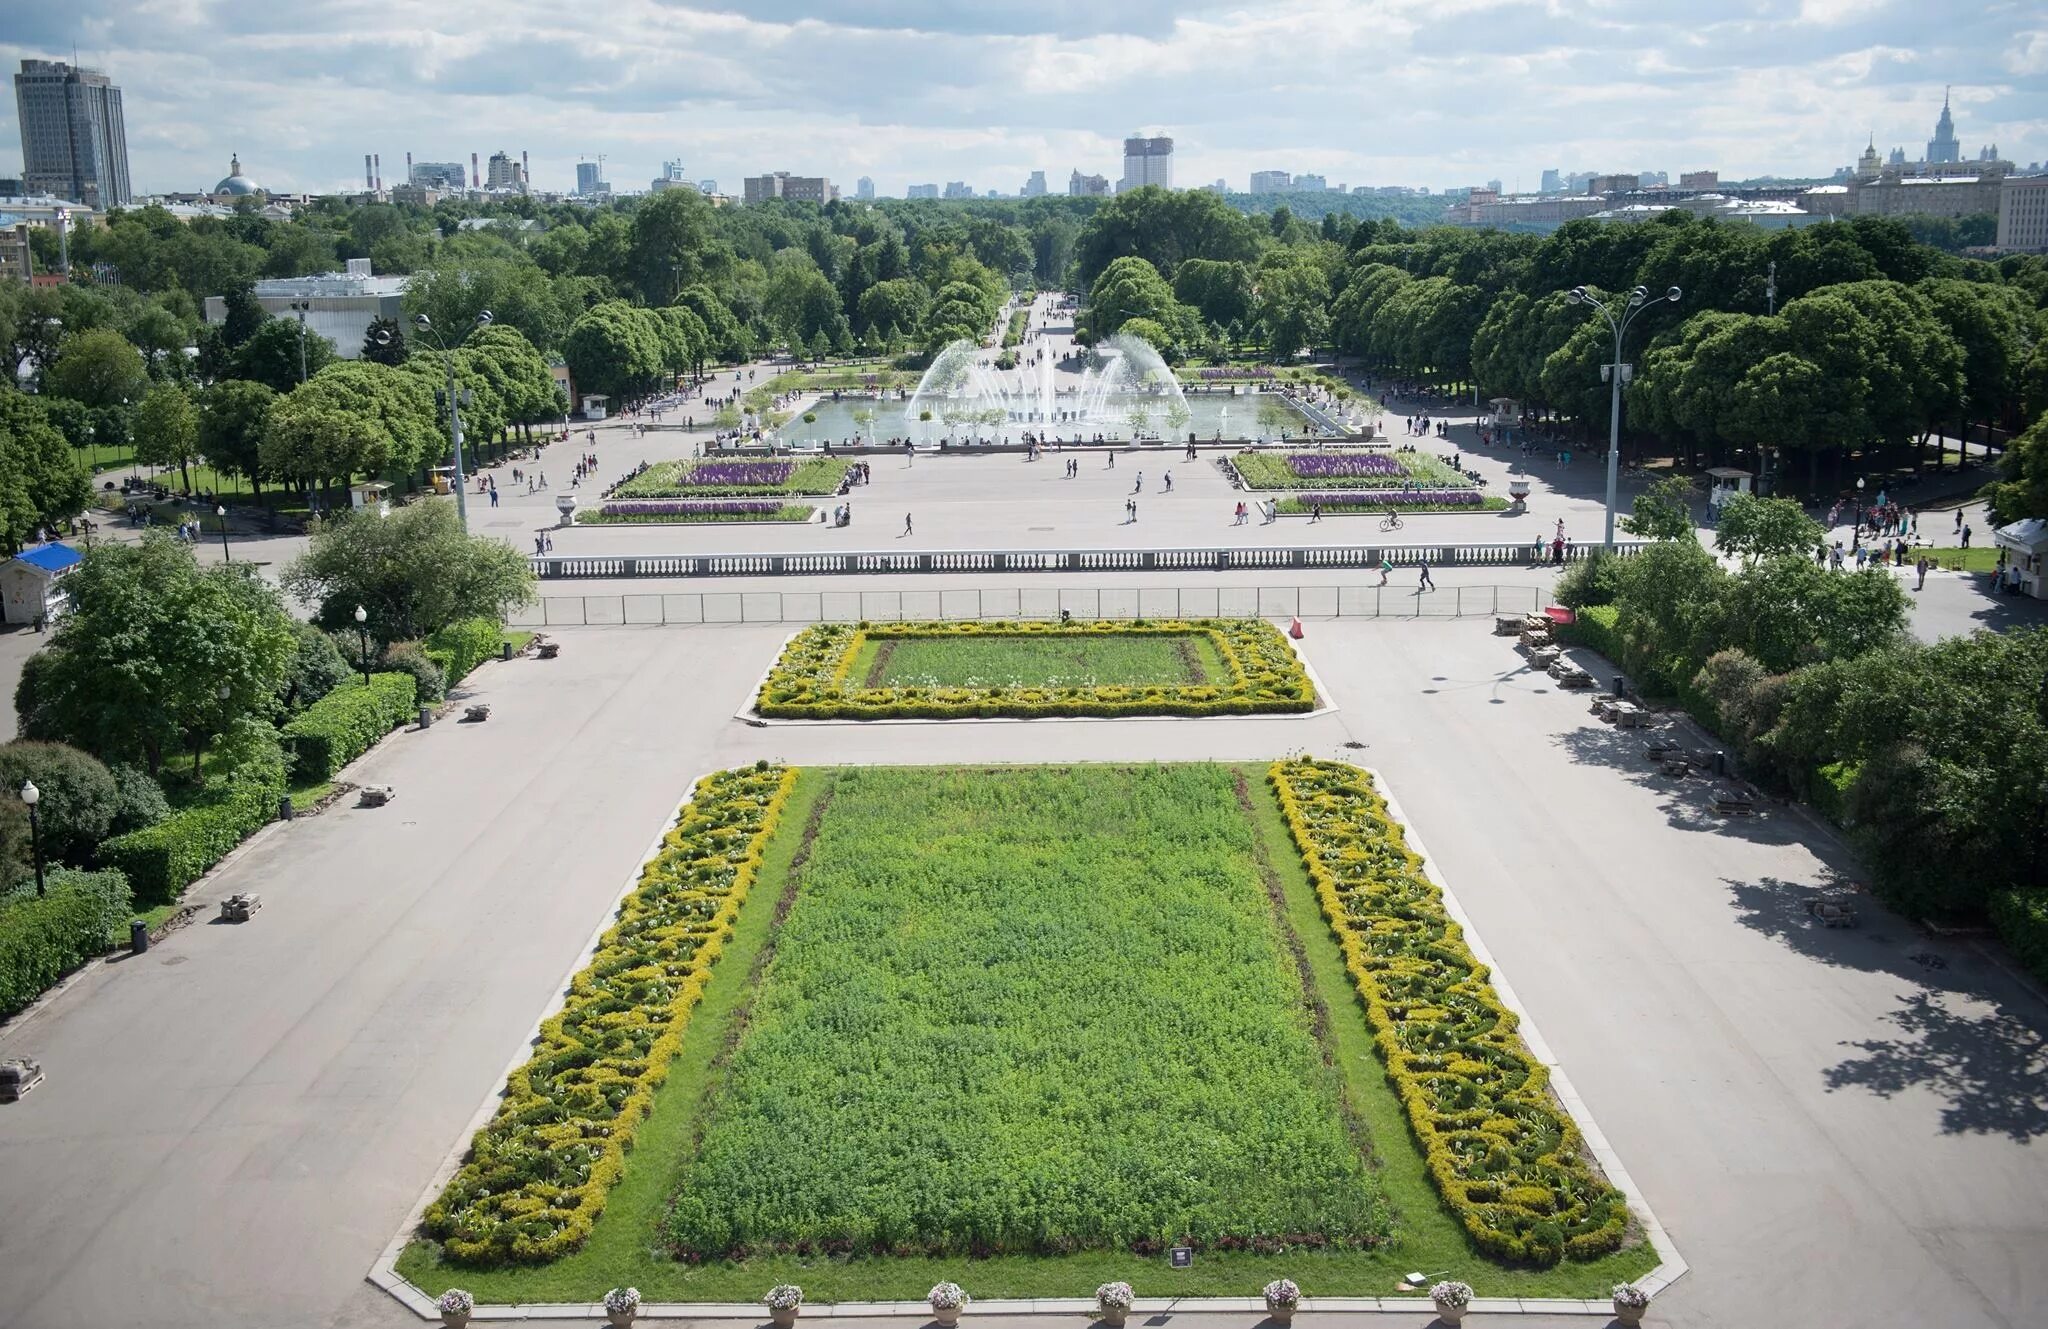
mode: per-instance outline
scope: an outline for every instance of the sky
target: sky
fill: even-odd
[[[469,0],[0,0],[0,59],[59,58],[105,70],[123,90],[132,182],[138,194],[210,189],[237,153],[247,174],[274,191],[360,189],[364,153],[380,153],[386,186],[403,179],[404,163],[528,152],[537,190],[571,188],[577,160],[605,154],[605,176],[617,191],[642,190],[668,159],[737,195],[741,177],[776,170],[830,177],[850,198],[859,175],[898,197],[909,183],[954,181],[1015,194],[1035,168],[1060,192],[1071,169],[1119,178],[1122,137],[1142,131],[1175,138],[1174,184],[1246,186],[1253,169],[1321,173],[1332,184],[1536,188],[1543,169],[1821,176],[1853,161],[1868,139],[1921,156],[1948,85],[1965,156],[1990,142],[2023,167],[2048,157],[2048,9],[2037,3],[1936,4],[1931,0],[1291,0],[1284,4],[1206,4],[1199,0],[876,0],[872,3]],[[11,97],[0,108],[0,176],[18,172],[20,136]]]

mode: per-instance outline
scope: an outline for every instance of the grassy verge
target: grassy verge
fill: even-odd
[[[1940,568],[1951,571],[1986,573],[1994,571],[1998,563],[1998,548],[1994,545],[1981,545],[1965,549],[1958,547],[1936,547],[1911,550],[1911,558],[1916,561],[1923,556],[1933,559]]]
[[[1248,787],[1253,833],[1281,883],[1285,923],[1299,939],[1314,998],[1329,1011],[1326,1044],[1351,1107],[1370,1131],[1379,1183],[1396,1212],[1396,1238],[1374,1251],[1202,1252],[1191,1269],[1169,1270],[1165,1258],[1102,1250],[1059,1256],[847,1258],[781,1255],[683,1265],[654,1248],[674,1179],[689,1160],[697,1120],[720,1076],[719,1060],[751,1000],[750,972],[775,928],[775,909],[814,809],[834,773],[814,767],[803,771],[678,1060],[640,1131],[626,1172],[583,1250],[542,1267],[471,1270],[443,1265],[432,1242],[415,1242],[400,1256],[399,1271],[432,1295],[458,1285],[491,1302],[592,1302],[613,1286],[633,1285],[653,1301],[754,1301],[776,1282],[799,1282],[812,1302],[913,1299],[943,1278],[958,1281],[977,1297],[1086,1296],[1101,1282],[1128,1279],[1140,1296],[1249,1296],[1271,1277],[1293,1277],[1312,1296],[1397,1294],[1399,1277],[1412,1269],[1464,1278],[1483,1296],[1604,1297],[1610,1284],[1643,1274],[1657,1262],[1644,1245],[1590,1262],[1543,1269],[1505,1269],[1475,1253],[1438,1199],[1411,1140],[1403,1110],[1379,1064],[1366,1018],[1265,779],[1263,762],[1236,767]]]
[[[331,780],[292,786],[288,791],[294,813],[305,811],[333,792],[334,786]]]
[[[1086,686],[1221,683],[1230,674],[1212,639],[1202,634],[1172,636],[1131,634],[1089,637],[1023,637],[891,638],[885,635],[869,635],[857,653],[849,677],[866,687],[1010,685],[1049,686],[1078,683]]]

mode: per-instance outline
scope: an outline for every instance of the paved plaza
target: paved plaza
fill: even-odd
[[[565,630],[559,660],[487,664],[461,690],[495,706],[491,722],[399,732],[348,775],[395,786],[395,803],[274,826],[196,888],[201,903],[235,890],[261,891],[267,907],[250,926],[190,925],[140,957],[103,963],[0,1035],[0,1052],[39,1056],[51,1079],[0,1118],[0,1324],[132,1326],[400,1325],[418,1322],[362,1279],[522,1042],[690,782],[705,770],[763,758],[806,763],[1266,758],[1301,749],[1378,768],[1693,1272],[1658,1300],[1652,1323],[2022,1326],[2048,1317],[2048,1152],[2048,1004],[1971,939],[1936,939],[1873,907],[1860,931],[1814,931],[1795,904],[1801,891],[1857,873],[1833,837],[1788,809],[1729,823],[1707,813],[1700,789],[1653,778],[1632,737],[1603,727],[1479,623],[1316,623],[1303,647],[1340,709],[1321,718],[754,728],[731,718],[788,630],[779,626]],[[1173,1316],[1188,1329],[1221,1328],[1223,1317]],[[1423,1325],[1426,1307],[1384,1322]]]

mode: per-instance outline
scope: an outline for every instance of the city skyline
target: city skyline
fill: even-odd
[[[270,189],[313,193],[360,189],[362,154],[464,162],[471,152],[529,153],[535,190],[570,192],[579,160],[606,156],[605,174],[619,190],[639,190],[681,151],[691,176],[735,180],[780,169],[850,183],[867,175],[879,197],[902,197],[908,184],[953,180],[1012,195],[1032,171],[1120,177],[1126,137],[1170,135],[1181,184],[1282,169],[1351,185],[1461,188],[1499,177],[1510,191],[1534,192],[1545,168],[1821,178],[1854,158],[1868,137],[1918,156],[1946,94],[1966,152],[1991,142],[2022,165],[2048,155],[2048,26],[2021,10],[1937,16],[1830,0],[1736,6],[1677,26],[1636,5],[1387,2],[1363,6],[1312,1],[1280,11],[1141,5],[1106,14],[1068,3],[983,5],[966,14],[926,2],[828,8],[778,0],[740,14],[638,0],[592,33],[527,0],[490,8],[460,3],[384,25],[370,19],[379,3],[312,2],[294,10],[289,32],[262,9],[211,2],[180,18],[87,0],[60,13],[29,10],[13,24],[0,58],[61,60],[104,73],[124,94],[134,194],[204,190],[233,153]],[[0,126],[0,175],[18,174],[19,123]],[[1369,77],[1332,82],[1337,67],[1368,52]],[[1312,115],[1289,110],[1290,88],[1315,104]],[[797,75],[814,60],[843,77]],[[905,63],[930,70],[915,80],[897,76]]]

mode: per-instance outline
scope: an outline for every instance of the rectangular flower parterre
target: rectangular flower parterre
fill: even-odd
[[[1298,656],[1273,624],[1257,619],[1141,620],[1071,624],[1047,622],[944,622],[877,625],[819,624],[795,635],[765,680],[755,705],[759,715],[772,718],[839,719],[924,718],[1028,718],[1069,716],[1224,715],[1307,712],[1315,708],[1315,692]],[[852,678],[855,661],[869,640],[1014,637],[1109,637],[1119,635],[1207,636],[1229,675],[1222,683],[1176,684],[991,683],[979,686],[862,686]]]
[[[467,1263],[542,1262],[573,1251],[583,1243],[621,1172],[624,1156],[662,1081],[761,862],[764,849],[796,778],[795,769],[762,765],[715,773],[700,781],[585,968],[572,979],[563,1009],[543,1023],[532,1057],[509,1075],[500,1109],[473,1138],[470,1157],[424,1214],[424,1229],[442,1241],[450,1259]]]
[[[1364,771],[1343,763],[1292,759],[1272,765],[1269,778],[1374,1031],[1376,1044],[1440,1193],[1480,1250],[1499,1258],[1542,1265],[1599,1255],[1621,1247],[1629,1227],[1625,1200],[1584,1159],[1582,1135],[1547,1091],[1547,1073],[1516,1035],[1517,1018],[1500,1003],[1480,965]]]

